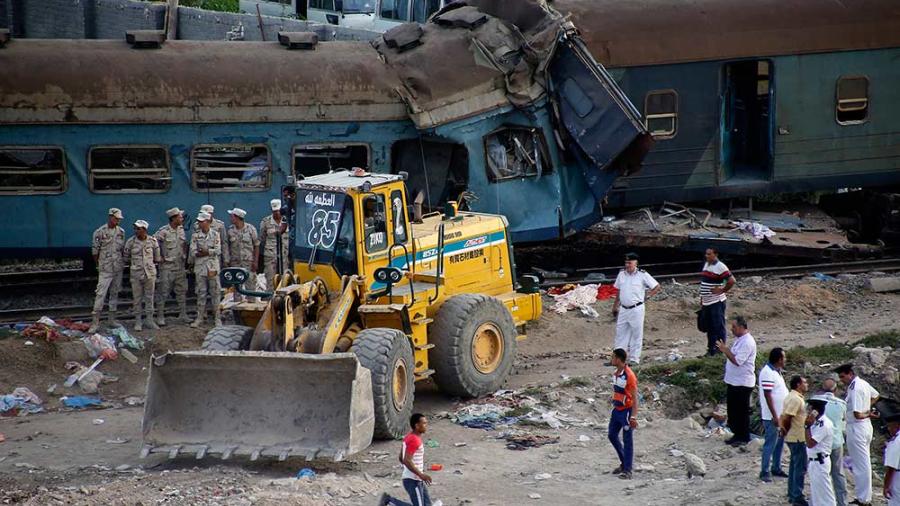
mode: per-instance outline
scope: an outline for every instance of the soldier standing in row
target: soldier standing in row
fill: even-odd
[[[154,301],[155,285],[157,277],[157,265],[160,261],[160,249],[156,239],[147,233],[148,223],[143,220],[139,220],[134,223],[135,235],[127,240],[124,247],[124,263],[130,266],[130,280],[132,289],[133,309],[135,321],[134,328],[137,332],[143,329],[141,314],[143,304],[148,328],[155,329],[159,328],[154,321]]]
[[[228,249],[225,243],[227,238],[226,227],[223,221],[215,218],[214,215],[214,206],[209,204],[201,206],[201,212],[207,213],[210,217],[211,221],[211,228],[219,234],[221,255],[220,258],[220,268],[229,265],[229,254]]]
[[[197,316],[195,321],[189,325],[195,329],[204,323],[207,293],[211,299],[216,326],[222,325],[219,313],[220,285],[218,277],[222,243],[219,235],[212,227],[211,218],[209,214],[201,212],[197,217],[198,225],[191,238],[189,254],[189,258],[193,259],[197,300]]]
[[[122,283],[122,258],[125,239],[124,230],[118,225],[123,218],[122,212],[117,208],[110,208],[108,212],[108,222],[94,231],[92,239],[92,254],[99,274],[92,314],[92,323],[89,329],[89,333],[97,332],[100,325],[100,316],[107,293],[109,296],[109,325],[117,324],[116,317],[118,298]]]
[[[230,261],[228,265],[232,267],[240,267],[248,270],[250,275],[243,288],[247,290],[256,290],[256,275],[260,241],[255,226],[245,223],[246,212],[238,207],[228,211],[232,225],[227,231],[227,242]],[[243,297],[235,291],[234,301],[240,301]]]
[[[282,203],[280,199],[274,199],[269,202],[272,213],[261,221],[259,229],[260,242],[263,248],[264,271],[268,290],[272,292],[275,288],[275,276],[281,274],[277,268],[277,239],[279,232],[281,236],[282,256],[283,262],[282,269],[286,268],[288,260],[288,243],[287,224],[283,219],[281,211]]]
[[[175,295],[180,310],[178,318],[183,321],[187,320],[186,304],[187,280],[185,261],[187,254],[187,244],[185,231],[183,225],[184,221],[183,212],[176,207],[166,211],[170,223],[159,228],[155,235],[160,247],[162,257],[159,270],[159,288],[157,292],[157,316],[156,323],[161,326],[166,325],[165,314],[165,302],[174,288]]]

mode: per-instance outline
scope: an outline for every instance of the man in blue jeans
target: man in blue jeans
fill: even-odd
[[[430,476],[424,472],[424,445],[422,439],[427,430],[428,421],[426,417],[418,412],[410,417],[409,423],[412,431],[404,437],[400,453],[398,458],[403,467],[402,478],[402,484],[411,499],[408,503],[392,497],[386,493],[382,495],[379,501],[379,506],[393,505],[398,506],[433,506],[426,486],[430,485],[432,481]],[[434,506],[438,506],[441,501],[437,501]]]
[[[616,370],[613,377],[612,411],[608,429],[608,437],[618,456],[620,464],[612,473],[618,474],[620,479],[631,479],[633,467],[633,431],[638,427],[637,416],[638,403],[637,380],[635,374],[627,364],[627,353],[624,349],[618,348],[613,351],[611,361]],[[621,432],[622,440],[618,439]]]
[[[782,433],[790,451],[790,462],[788,482],[788,498],[793,506],[809,506],[803,494],[804,481],[807,468],[806,436],[805,438],[806,403],[804,397],[808,390],[807,380],[800,376],[793,376],[790,381],[791,390],[785,399],[781,417]]]
[[[780,427],[780,417],[784,401],[788,392],[782,373],[786,358],[783,348],[776,347],[770,351],[767,363],[760,369],[758,380],[761,417],[765,432],[765,440],[762,452],[760,479],[765,482],[771,482],[771,476],[787,478],[789,476],[782,470],[781,463],[784,441],[779,431]]]

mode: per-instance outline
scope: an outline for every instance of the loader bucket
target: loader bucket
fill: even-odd
[[[238,351],[193,351],[189,352],[171,352],[152,358],[142,426],[143,440],[142,456],[163,452],[173,458],[180,454],[193,454],[199,459],[210,453],[226,459],[233,455],[249,455],[251,460],[261,457],[341,460],[368,447],[373,439],[374,419],[370,370],[361,367],[353,353],[340,353],[317,355],[286,352]]]

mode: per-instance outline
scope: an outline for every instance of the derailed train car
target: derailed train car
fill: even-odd
[[[164,210],[176,205],[191,211],[208,202],[222,210],[239,205],[257,219],[268,213],[268,201],[291,179],[342,168],[362,167],[373,172],[407,172],[410,192],[427,210],[463,195],[470,210],[506,214],[515,241],[553,239],[589,225],[599,217],[598,204],[619,174],[638,164],[650,141],[637,111],[587,51],[570,23],[538,2],[520,2],[515,9],[503,8],[503,2],[484,0],[447,8],[425,25],[403,25],[373,43],[317,42],[305,34],[283,34],[282,43],[165,41],[155,47],[153,33],[145,44],[106,40],[9,40],[0,52],[0,201],[5,210],[0,217],[0,253],[6,256],[85,254],[94,228],[104,220],[107,207],[122,207],[128,223],[141,217],[155,228],[163,224]]]

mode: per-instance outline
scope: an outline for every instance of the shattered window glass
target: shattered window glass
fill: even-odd
[[[59,148],[19,148],[5,147],[0,149],[0,194],[27,194],[62,193],[65,188],[65,167],[63,150]]]
[[[409,0],[382,0],[381,4],[380,15],[382,18],[403,21],[409,21]]]
[[[113,192],[165,192],[171,187],[171,179],[168,152],[166,148],[159,146],[118,146],[114,147],[98,147],[90,149],[89,158],[89,175],[91,191],[98,193]]]
[[[485,139],[488,178],[492,182],[496,182],[510,179],[539,176],[550,172],[551,168],[543,136],[540,132],[532,128],[507,128],[488,135]]]
[[[868,116],[868,78],[861,76],[857,77],[843,77],[838,80],[836,93],[837,97],[836,112],[837,122],[842,125],[851,124],[858,124],[866,121]]]
[[[677,128],[678,96],[674,90],[659,90],[650,92],[646,95],[644,113],[647,128],[654,138],[671,138],[675,136]]]
[[[260,145],[211,145],[194,147],[191,159],[193,189],[200,191],[262,191],[271,187],[271,162],[268,147]]]

